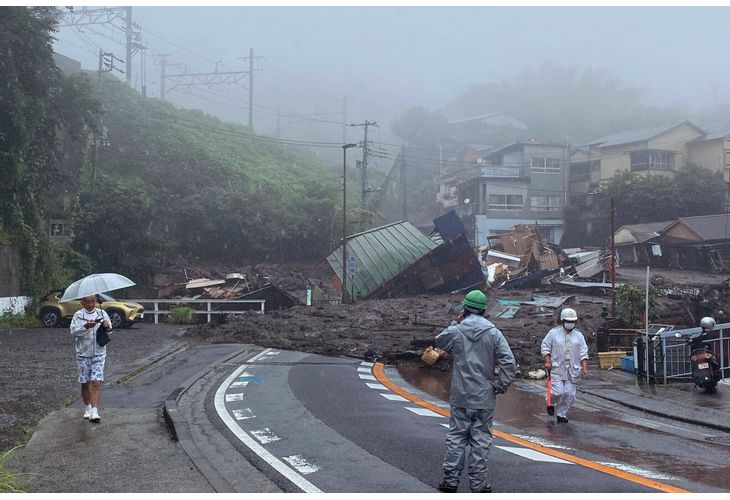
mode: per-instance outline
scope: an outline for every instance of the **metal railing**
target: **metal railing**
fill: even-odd
[[[690,335],[702,331],[699,327],[664,332],[659,335],[659,342],[655,342],[654,348],[653,365],[656,380],[662,378],[664,383],[672,379],[685,379],[691,377],[690,346],[686,344]],[[715,325],[712,333],[707,337],[717,337],[703,340],[712,350],[719,364],[722,377],[730,374],[730,338],[725,330],[730,330],[730,323]]]
[[[154,315],[154,323],[158,324],[160,315],[169,315],[173,309],[168,308],[170,303],[179,306],[191,307],[196,315],[206,315],[209,323],[214,315],[231,314],[241,314],[257,309],[237,307],[236,304],[258,304],[257,312],[261,314],[265,313],[265,300],[261,299],[251,300],[204,299],[130,299],[143,305],[148,304],[153,304],[153,310],[145,308],[144,315],[150,314]],[[198,304],[205,305],[205,309],[198,309],[194,306]],[[167,308],[161,309],[160,304],[168,304]],[[218,307],[213,307],[214,303]]]

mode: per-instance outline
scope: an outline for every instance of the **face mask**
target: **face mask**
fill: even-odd
[[[564,327],[566,330],[571,331],[574,329],[576,323],[574,322],[564,322]]]

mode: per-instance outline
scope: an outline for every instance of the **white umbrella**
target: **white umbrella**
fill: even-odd
[[[136,285],[135,283],[124,276],[114,273],[101,273],[87,276],[75,282],[68,286],[59,302],[66,302],[79,299],[88,296],[128,287]]]

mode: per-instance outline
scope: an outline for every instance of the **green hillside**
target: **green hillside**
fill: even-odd
[[[162,101],[145,98],[113,79],[107,78],[95,89],[104,110],[102,124],[105,134],[98,152],[95,177],[89,160],[82,176],[83,191],[75,211],[73,248],[93,259],[98,267],[131,274],[141,281],[156,269],[179,257],[243,263],[260,260],[321,259],[331,248],[340,232],[338,208],[341,204],[341,167],[324,165],[307,148],[252,134],[247,128],[223,122],[199,111],[179,109]],[[354,214],[357,208],[354,197],[350,204]]]

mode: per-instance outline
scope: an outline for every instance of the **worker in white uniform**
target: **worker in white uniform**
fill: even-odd
[[[543,340],[541,346],[541,354],[544,358],[545,368],[551,375],[551,395],[554,408],[548,406],[548,413],[552,415],[553,410],[556,414],[557,423],[568,423],[567,414],[575,399],[576,391],[576,382],[582,377],[587,379],[589,375],[588,368],[588,348],[583,334],[575,328],[578,317],[576,311],[571,308],[564,308],[560,315],[561,325],[551,329]]]

